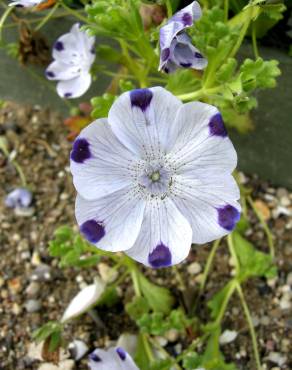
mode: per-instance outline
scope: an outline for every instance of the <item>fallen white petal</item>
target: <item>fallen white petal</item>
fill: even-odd
[[[235,340],[238,334],[236,331],[226,330],[225,330],[220,337],[219,342],[221,345],[229,343]]]
[[[62,323],[71,319],[81,314],[87,310],[97,301],[104,291],[106,285],[100,280],[96,280],[94,284],[88,286],[81,290],[73,299],[65,311],[61,320]]]

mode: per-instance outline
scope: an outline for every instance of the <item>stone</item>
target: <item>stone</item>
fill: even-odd
[[[110,283],[114,281],[117,277],[118,276],[118,272],[119,271],[115,270],[105,263],[102,262],[98,264],[98,270],[102,280],[106,283]]]
[[[45,281],[49,281],[52,279],[51,272],[51,268],[49,265],[43,264],[38,265],[31,275],[31,280],[34,281],[38,281],[42,282]]]
[[[44,363],[39,366],[38,370],[73,370],[75,367],[75,362],[72,360],[63,360],[65,361],[60,361],[58,365],[56,365],[52,363]]]
[[[200,264],[198,262],[194,262],[190,264],[187,268],[188,273],[192,275],[196,275],[200,273],[202,269]]]
[[[31,297],[32,297],[36,296],[39,292],[41,287],[39,283],[35,281],[33,281],[27,286],[26,290],[26,294]]]
[[[28,313],[33,313],[38,312],[41,308],[41,302],[39,300],[31,299],[25,303],[25,307]]]
[[[236,338],[238,334],[236,331],[226,330],[221,334],[221,335],[219,339],[219,343],[222,345],[227,344],[233,342]]]
[[[286,363],[287,359],[287,357],[278,352],[270,352],[267,358],[268,358],[268,360],[276,364],[281,367],[282,366]]]
[[[84,342],[80,340],[75,340],[69,344],[68,349],[71,355],[71,357],[73,357],[75,361],[77,361],[83,358],[88,351],[89,349],[85,342]]]

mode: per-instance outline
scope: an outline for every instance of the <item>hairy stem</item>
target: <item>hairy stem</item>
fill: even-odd
[[[217,250],[220,244],[221,239],[218,239],[213,243],[212,248],[208,256],[208,257],[205,268],[204,269],[203,276],[200,285],[200,289],[199,294],[200,296],[203,292],[204,291],[207,280],[212,264]]]
[[[262,369],[258,347],[256,335],[253,324],[250,312],[243,293],[240,283],[236,283],[236,289],[238,293],[244,312],[247,320],[250,332],[255,359],[257,368],[257,370],[262,370]]]

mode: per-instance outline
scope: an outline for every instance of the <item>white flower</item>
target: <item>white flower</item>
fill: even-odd
[[[130,355],[121,347],[111,348],[106,351],[101,349],[97,349],[89,355],[89,368],[92,370],[139,370],[139,369],[134,362]]]
[[[187,257],[192,243],[202,244],[219,238],[232,231],[240,217],[239,189],[231,174],[237,164],[237,157],[234,147],[229,139],[220,112],[213,106],[199,102],[183,103],[160,86],[149,89],[140,89],[122,94],[111,107],[108,119],[99,119],[83,129],[75,141],[71,153],[71,169],[73,176],[73,181],[78,193],[76,203],[76,217],[82,234],[92,243],[102,249],[110,251],[124,251],[135,260],[152,267],[159,267],[177,264]]]
[[[15,1],[11,1],[13,2],[9,3],[9,6],[24,7],[33,7],[38,5],[47,0],[17,0]]]
[[[80,26],[78,23],[73,25],[69,33],[62,35],[55,43],[53,49],[53,58],[55,59],[48,67],[46,71],[47,78],[51,80],[59,80],[57,87],[57,92],[61,97],[68,98],[77,98],[84,94],[88,89],[91,83],[91,79],[90,68],[95,59],[94,46],[95,38],[90,36],[84,31],[80,30]]]
[[[82,289],[72,300],[66,309],[61,320],[61,322],[67,321],[80,315],[89,309],[94,305],[103,293],[105,288],[105,284],[100,280],[96,280],[94,284],[89,285]]]

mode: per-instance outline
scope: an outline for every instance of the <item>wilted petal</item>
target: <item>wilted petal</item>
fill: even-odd
[[[132,178],[134,174],[134,167],[136,159],[131,152],[126,149],[116,137],[113,133],[106,119],[100,119],[92,123],[81,131],[80,135],[75,140],[71,153],[71,171],[73,175],[73,181],[76,188],[83,198],[88,199],[96,199],[112,193],[120,189],[128,187],[132,182]]]
[[[91,77],[90,73],[86,72],[83,72],[78,76],[72,79],[68,80],[61,80],[57,85],[57,91],[59,96],[63,98],[77,98],[84,94],[88,89],[90,87],[91,81]]]
[[[81,232],[87,240],[101,249],[109,251],[119,251],[128,249],[132,247],[140,231],[145,207],[145,202],[138,197],[134,190],[125,188],[98,200],[92,200],[88,201],[77,195],[75,212],[77,221]]]
[[[94,305],[103,293],[105,288],[105,284],[99,279],[95,283],[88,286],[82,289],[73,299],[68,306],[63,315],[61,322],[67,321],[80,315],[89,309]]]
[[[114,133],[126,147],[144,159],[151,158],[159,153],[164,154],[169,150],[175,138],[172,134],[174,119],[178,109],[182,104],[176,97],[161,87],[156,87],[149,89],[140,89],[122,94],[114,103],[109,112],[109,122]]]
[[[89,355],[89,368],[92,370],[139,370],[139,369],[134,362],[129,354],[121,347],[111,348],[106,351],[101,349],[97,349]]]
[[[177,264],[187,257],[190,250],[192,239],[192,230],[190,224],[177,208],[170,198],[165,198],[162,202],[155,199],[147,203],[141,231],[134,246],[126,252],[129,256],[145,265],[156,268],[169,266]]]

